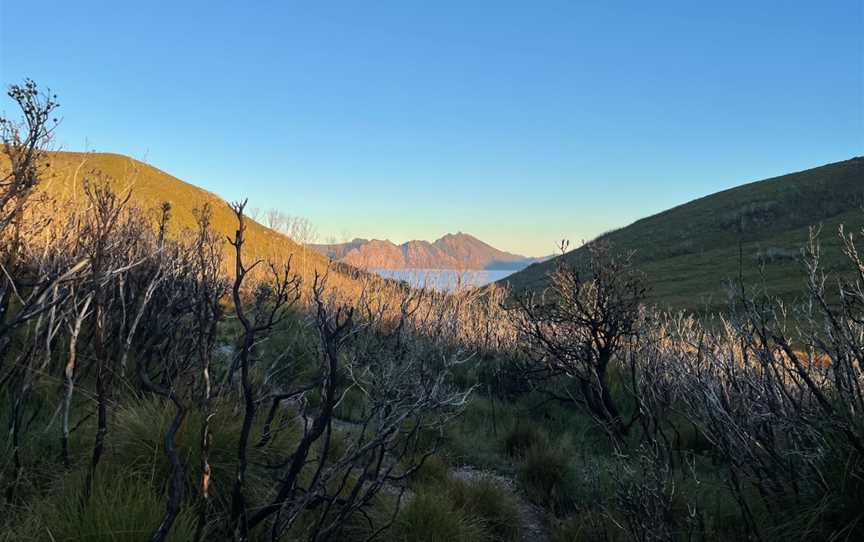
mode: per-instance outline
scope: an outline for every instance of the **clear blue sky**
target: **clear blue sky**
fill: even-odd
[[[0,80],[6,84],[30,77],[61,95],[63,121],[57,141],[67,150],[91,149],[129,154],[230,199],[248,196],[253,206],[275,206],[312,219],[324,235],[428,240],[461,229],[502,248],[532,255],[550,253],[557,238],[581,240],[690,199],[745,182],[864,154],[864,27],[861,1],[588,2],[416,1],[277,2],[39,1],[0,0]]]

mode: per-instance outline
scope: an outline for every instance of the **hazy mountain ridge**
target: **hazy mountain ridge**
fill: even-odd
[[[639,220],[625,227],[603,234],[600,238],[612,243],[616,251],[633,252],[633,262],[645,273],[649,292],[649,300],[669,308],[690,310],[721,309],[726,305],[729,281],[737,278],[739,271],[739,243],[743,257],[741,268],[747,285],[761,284],[772,294],[791,300],[802,290],[804,278],[800,260],[800,250],[807,240],[809,226],[822,226],[823,267],[830,271],[838,266],[842,257],[837,232],[839,225],[844,224],[847,232],[859,234],[864,224],[864,156],[742,185],[706,196]],[[585,255],[585,249],[580,247],[550,261],[532,265],[502,280],[517,293],[542,290],[547,284],[547,275],[560,257],[577,264]]]
[[[314,249],[332,259],[361,268],[408,269],[502,270],[519,269],[543,259],[523,256],[502,251],[470,235],[460,232],[455,234],[447,234],[433,242],[421,240],[414,240],[398,245],[388,240],[371,240],[356,238],[346,243],[309,245]]]

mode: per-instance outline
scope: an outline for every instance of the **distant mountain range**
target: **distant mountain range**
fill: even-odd
[[[518,270],[545,259],[523,256],[499,250],[470,235],[461,233],[448,234],[433,242],[414,240],[398,245],[388,240],[370,240],[357,238],[347,243],[308,245],[312,248],[334,260],[360,268],[405,269],[503,270]]]

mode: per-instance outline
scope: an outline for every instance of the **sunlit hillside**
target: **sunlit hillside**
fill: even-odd
[[[131,192],[131,203],[153,213],[154,223],[163,202],[171,204],[170,232],[179,236],[187,230],[194,230],[196,222],[193,211],[208,203],[212,211],[212,228],[224,235],[224,269],[227,274],[233,274],[233,249],[226,240],[233,237],[237,224],[236,218],[227,201],[215,194],[177,178],[153,166],[123,155],[108,153],[52,152],[45,154],[45,180],[40,189],[59,203],[61,209],[67,203],[85,205],[84,184],[106,182],[120,193]],[[259,259],[281,262],[290,257],[294,271],[302,276],[306,285],[310,285],[316,271],[320,274],[330,270],[328,284],[346,295],[359,292],[360,284],[356,279],[361,274],[365,280],[382,281],[374,275],[368,275],[343,265],[333,268],[326,257],[295,242],[285,235],[247,218],[247,241],[245,257],[247,264]],[[9,161],[4,154],[1,159]]]
[[[831,271],[844,264],[837,229],[843,223],[849,232],[859,231],[864,224],[864,157],[851,159],[740,186],[701,198],[640,220],[601,236],[619,251],[632,252],[635,265],[647,275],[648,300],[667,308],[704,312],[723,310],[727,304],[729,283],[738,279],[740,269],[749,285],[764,285],[771,294],[790,301],[799,295],[804,285],[799,253],[807,241],[810,226],[821,226],[821,242],[824,247],[826,270]],[[517,292],[542,290],[548,283],[547,274],[555,265],[558,258],[529,267],[502,280]],[[563,256],[571,264],[585,258],[586,250],[577,248]]]

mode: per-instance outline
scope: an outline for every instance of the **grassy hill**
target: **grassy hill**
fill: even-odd
[[[727,302],[726,285],[739,273],[739,239],[743,250],[744,279],[753,282],[759,280],[759,270],[763,261],[766,284],[770,292],[788,299],[799,295],[805,282],[800,262],[800,249],[807,240],[809,226],[821,224],[823,251],[827,270],[836,269],[841,262],[837,229],[841,223],[850,231],[864,228],[864,157],[852,159],[744,185],[707,196],[640,220],[626,227],[602,235],[620,251],[634,251],[634,262],[647,276],[650,301],[669,308],[696,311],[721,309]],[[543,289],[546,284],[546,273],[556,264],[552,260],[529,267],[502,280],[517,292]],[[562,256],[571,262],[578,262],[585,254],[584,249],[578,248]]]
[[[165,200],[171,204],[171,232],[178,234],[187,228],[195,229],[193,210],[208,202],[212,207],[212,226],[226,237],[233,237],[236,226],[236,220],[226,201],[217,195],[179,179],[152,166],[122,155],[105,153],[51,152],[46,157],[48,165],[41,189],[59,201],[81,201],[85,179],[106,181],[119,191],[131,190],[133,202],[142,208],[156,210]],[[324,272],[330,262],[327,258],[313,250],[300,246],[290,238],[249,219],[245,258],[248,263],[260,258],[283,261],[291,254],[294,269],[302,275],[306,284],[311,284],[314,271]],[[348,272],[332,271],[329,284],[347,293],[359,288],[358,271],[339,268]],[[226,272],[232,274],[233,248],[225,242]],[[5,155],[0,155],[0,160],[8,161]]]

